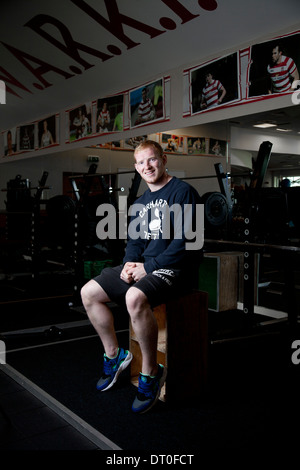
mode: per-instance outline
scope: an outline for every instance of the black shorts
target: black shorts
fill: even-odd
[[[112,268],[108,267],[103,269],[99,276],[95,277],[94,280],[103,288],[110,300],[120,305],[125,306],[125,296],[129,288],[133,286],[141,290],[146,296],[150,304],[153,308],[171,299],[178,297],[186,292],[187,288],[183,282],[183,276],[181,270],[175,269],[159,269],[152,272],[143,277],[141,280],[128,284],[119,277],[124,266],[117,266]]]

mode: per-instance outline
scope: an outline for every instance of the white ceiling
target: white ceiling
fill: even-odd
[[[292,153],[288,152],[282,153],[272,151],[268,168],[271,170],[299,170],[300,173],[300,107],[296,106],[289,107],[271,110],[269,111],[242,116],[228,120],[229,125],[242,129],[254,130],[256,124],[266,123],[275,124],[273,128],[264,129],[263,132],[268,140],[273,141],[271,140],[281,138],[290,139],[296,139],[298,143],[297,147],[298,151]],[[256,158],[257,152],[252,152],[254,160]]]
[[[282,31],[293,31],[300,18],[300,2],[296,0],[217,0],[62,0],[11,0],[1,4],[0,27],[0,77],[18,96],[7,92],[6,104],[0,106],[0,131],[78,105],[96,97],[114,94],[144,83],[164,74],[202,63],[218,56],[275,36]],[[260,118],[283,120],[294,126],[299,126],[298,112],[282,110]],[[256,117],[238,118],[240,126],[250,126]]]

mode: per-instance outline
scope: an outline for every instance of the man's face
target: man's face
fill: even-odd
[[[166,158],[165,156],[156,156],[152,148],[148,147],[149,148],[142,149],[135,153],[135,161],[136,159],[135,167],[137,171],[141,176],[146,183],[151,185],[152,184],[158,183],[161,179],[165,172]]]
[[[272,50],[272,60],[274,64],[275,62],[275,64],[279,62],[280,61],[281,53],[278,49],[278,46],[276,47]]]
[[[206,81],[207,83],[211,83],[212,79],[212,75],[210,73],[206,75]]]

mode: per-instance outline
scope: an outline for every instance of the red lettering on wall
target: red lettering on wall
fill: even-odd
[[[51,71],[57,73],[61,75],[66,79],[73,77],[74,75],[68,73],[56,67],[37,58],[33,57],[33,56],[3,42],[1,43],[28,69],[44,86],[46,88],[52,85],[43,78],[43,75]],[[28,61],[34,62],[40,65],[39,67],[35,68],[31,65]],[[41,88],[41,85],[34,84],[37,88]]]
[[[28,27],[79,64],[86,70],[96,65],[89,62],[82,57],[79,52],[83,52],[104,61],[108,60],[122,53],[121,49],[115,45],[111,44],[105,46],[110,54],[100,51],[74,40],[68,28],[59,20],[49,15],[42,14],[38,14],[25,24],[24,26]],[[117,4],[117,0],[104,0],[108,19],[100,14],[84,0],[71,0],[72,3],[82,10],[89,16],[125,45],[128,50],[140,44],[129,37],[124,31],[124,26],[132,28],[146,34],[152,39],[166,32],[167,29],[171,30],[176,28],[176,23],[173,19],[165,17],[157,19],[164,29],[158,29],[145,23],[130,17],[120,12]],[[5,47],[38,79],[40,83],[32,83],[36,88],[41,89],[46,88],[52,85],[44,77],[45,73],[52,72],[60,75],[66,79],[72,78],[75,74],[83,73],[80,68],[72,64],[68,65],[70,73],[43,61],[27,53],[7,44],[2,42]],[[187,23],[200,15],[190,12],[179,0],[160,0],[181,19],[181,24]],[[30,91],[2,67],[0,67],[0,72],[7,75],[0,77],[8,84],[30,93]],[[198,0],[198,3],[201,8],[208,11],[212,11],[216,9],[218,5],[217,0]],[[43,27],[48,24],[55,26],[61,35],[62,39],[61,41],[47,32]],[[9,86],[7,86],[7,92],[11,93],[18,97],[21,97]],[[32,63],[39,64],[35,68]]]
[[[109,20],[106,19],[83,0],[70,0],[76,5],[84,11],[102,26],[127,46],[128,50],[129,49],[141,44],[134,41],[124,34],[123,24],[138,30],[149,35],[152,38],[156,37],[165,32],[165,30],[160,30],[120,13],[117,5],[116,0],[105,0],[106,9],[108,14]]]
[[[177,0],[162,0],[165,4],[177,14],[181,19],[183,24],[199,16],[198,14],[194,15],[188,10]]]
[[[208,11],[212,11],[216,9],[218,6],[217,1],[215,0],[198,0],[200,7]]]
[[[85,52],[99,58],[103,61],[105,61],[113,57],[113,56],[99,51],[78,42],[73,39],[67,27],[61,22],[52,16],[41,14],[37,15],[24,25],[31,28],[45,39],[58,48],[84,67],[84,69],[89,69],[95,65],[89,63],[80,57],[78,50]],[[51,24],[59,30],[64,40],[64,44],[60,42],[41,28],[46,24]]]

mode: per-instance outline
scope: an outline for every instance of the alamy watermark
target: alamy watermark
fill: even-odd
[[[109,238],[112,239],[127,239],[128,235],[131,239],[135,240],[140,238],[148,240],[161,238],[166,239],[185,240],[185,250],[198,250],[203,247],[204,239],[204,204],[185,204],[182,206],[179,204],[168,205],[167,201],[163,199],[158,199],[145,205],[136,203],[131,206],[127,212],[127,196],[119,196],[119,210],[117,211],[114,205],[108,203],[99,205],[96,211],[96,215],[103,217],[98,223],[96,229],[97,237],[102,240]],[[132,217],[131,221],[127,224],[127,213]]]
[[[300,88],[298,89],[296,89],[292,94],[291,99],[293,104],[296,105],[300,104]],[[292,88],[294,89],[300,87],[300,80],[294,80],[292,84]]]
[[[0,80],[0,104],[6,104],[6,86],[4,81],[2,80]]]
[[[291,346],[292,349],[296,349],[295,350],[292,354],[291,359],[293,364],[295,365],[299,365],[300,363],[300,340],[294,340]]]
[[[0,340],[0,364],[6,364],[6,346],[4,341]]]

